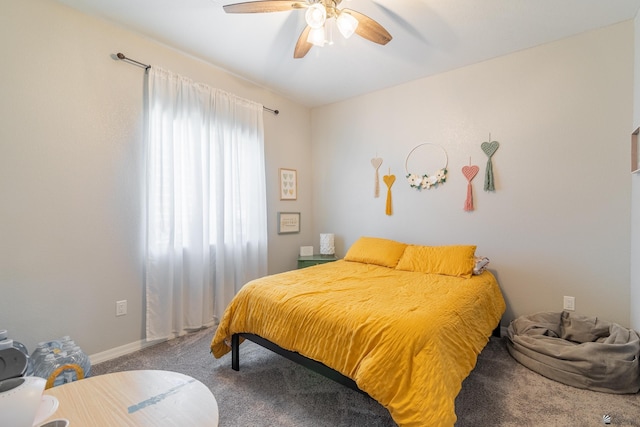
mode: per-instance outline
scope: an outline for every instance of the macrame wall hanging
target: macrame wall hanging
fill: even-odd
[[[371,163],[375,170],[374,192],[374,197],[378,199],[380,191],[379,178],[379,174],[378,170],[383,162],[383,158],[376,157],[371,159]]]
[[[442,146],[431,143],[424,143],[418,145],[411,150],[407,156],[405,162],[405,170],[407,174],[406,177],[411,187],[419,190],[426,189],[430,189],[446,182],[448,160],[448,156],[446,150]],[[438,151],[442,151],[439,155],[443,157],[442,164],[444,166],[431,175],[426,173],[420,174],[409,172],[409,168],[408,164],[410,158],[415,151],[422,147],[435,147]]]
[[[499,148],[499,143],[496,141],[491,141],[491,134],[489,134],[489,142],[483,142],[481,145],[482,150],[488,157],[486,168],[485,178],[484,185],[484,191],[495,191],[494,178],[493,172],[492,157]]]
[[[465,211],[474,211],[472,188],[471,181],[476,176],[479,171],[479,167],[476,165],[471,165],[471,158],[469,161],[469,166],[462,166],[462,172],[468,182],[467,189],[467,195],[464,206]]]
[[[390,168],[389,170],[389,174],[383,176],[383,179],[387,187],[386,210],[386,215],[392,215],[392,199],[391,188],[394,183],[396,179],[395,175],[390,174]]]

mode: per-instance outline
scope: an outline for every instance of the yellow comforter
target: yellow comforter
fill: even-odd
[[[397,270],[380,266],[340,260],[335,262],[269,276],[250,282],[241,289],[227,308],[211,344],[213,355],[218,358],[230,351],[229,342],[232,334],[242,332],[256,334],[285,348],[321,362],[354,380],[360,388],[388,409],[398,426],[452,426],[456,420],[454,402],[463,382],[475,365],[477,356],[484,347],[505,309],[505,303],[494,276],[489,272],[467,279]]]

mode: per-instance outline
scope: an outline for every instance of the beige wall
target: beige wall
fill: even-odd
[[[377,235],[417,244],[438,245],[466,243],[478,245],[477,253],[490,258],[508,304],[503,326],[516,316],[545,310],[562,311],[563,295],[576,297],[576,312],[630,325],[630,217],[629,138],[632,121],[633,22],[629,21],[588,33],[313,110],[312,114],[314,206],[317,230],[336,232],[340,255],[361,235]],[[425,141],[445,146],[449,157],[449,179],[442,187],[420,193],[406,184],[404,164],[410,149]],[[392,188],[394,215],[385,216],[385,197],[373,198],[374,171],[369,160],[377,155],[385,159],[380,171],[394,173],[398,179]],[[502,144],[493,158],[496,193],[483,192],[486,158],[479,145],[490,136]],[[473,184],[476,209],[472,214],[463,211],[467,183],[460,169],[470,161],[481,169]],[[426,172],[437,170],[437,160],[423,166]]]
[[[11,0],[3,3],[0,18],[0,45],[3,57],[0,85],[0,329],[8,329],[11,336],[27,345],[31,351],[39,341],[70,335],[90,355],[141,341],[143,337],[142,155],[144,70],[111,58],[119,51],[140,61],[166,68],[281,111],[279,117],[265,112],[269,231],[269,270],[273,272],[295,267],[298,247],[312,238],[310,225],[299,235],[277,236],[275,224],[277,210],[301,211],[303,220],[310,221],[310,110],[203,62],[95,18],[88,17],[50,0]],[[300,200],[286,203],[278,200],[278,167],[297,168],[300,172]],[[128,300],[128,316],[115,318],[115,300]]]

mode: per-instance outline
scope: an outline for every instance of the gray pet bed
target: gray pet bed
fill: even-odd
[[[640,370],[639,366],[640,346],[640,337],[637,332],[596,318],[576,315],[565,311],[560,313],[546,312],[518,318],[512,321],[507,330],[508,350],[517,361],[528,368],[549,378],[574,387],[609,393],[637,393],[640,389]]]

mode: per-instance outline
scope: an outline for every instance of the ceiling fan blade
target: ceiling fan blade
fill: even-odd
[[[355,31],[360,36],[373,42],[383,45],[387,44],[392,38],[390,34],[387,30],[374,20],[363,14],[350,9],[342,9],[342,11],[350,14],[357,19],[359,23]]]
[[[307,25],[299,37],[295,47],[294,54],[294,58],[298,59],[304,57],[309,51],[313,45],[313,44],[307,41],[308,36],[311,29],[311,27]]]
[[[264,1],[254,1],[224,5],[223,8],[226,13],[261,13],[286,11],[303,8],[308,6],[307,1],[279,0],[266,0]]]

